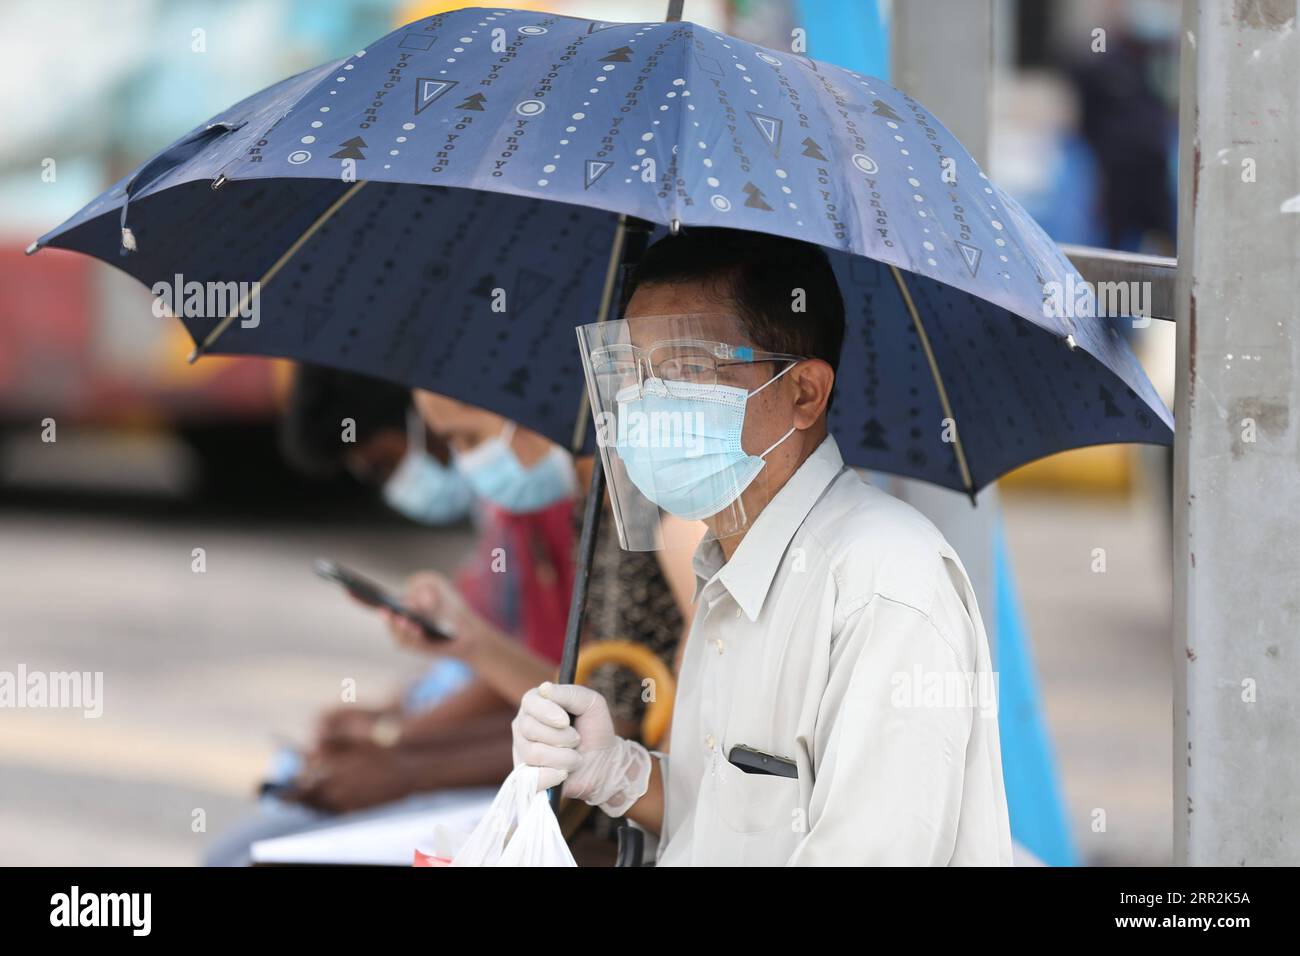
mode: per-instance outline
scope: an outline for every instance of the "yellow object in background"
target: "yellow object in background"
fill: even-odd
[[[166,319],[159,344],[159,354],[155,369],[154,379],[160,388],[191,389],[199,387],[220,375],[223,370],[242,359],[226,356],[212,356],[212,362],[207,358],[192,365],[188,363],[188,356],[194,348],[194,343],[179,320]]]
[[[419,19],[469,7],[482,5],[470,2],[448,2],[448,0],[409,0],[400,6],[394,20],[395,25],[402,25]],[[512,0],[507,6],[511,9],[526,9],[531,10],[542,9],[541,5],[531,0]],[[550,7],[558,6],[559,2],[551,2]]]
[[[575,682],[581,684],[598,668],[606,664],[613,664],[626,668],[642,681],[643,688],[649,687],[652,692],[643,716],[641,730],[642,743],[652,748],[662,741],[670,726],[675,698],[675,678],[668,666],[645,645],[621,639],[609,639],[588,643],[581,650],[575,672]]]
[[[240,364],[261,363],[267,367],[274,398],[275,414],[281,412],[285,406],[297,363],[290,360],[268,357],[206,355],[191,365],[187,359],[195,344],[180,321],[172,320],[166,323],[160,340],[157,360],[154,364],[153,380],[160,389],[195,390],[211,384],[225,372]]]
[[[1001,486],[1016,488],[1043,488],[1067,490],[1084,490],[1127,495],[1133,488],[1136,450],[1135,445],[1107,444],[1072,450],[1032,462],[1013,471],[998,481]]]

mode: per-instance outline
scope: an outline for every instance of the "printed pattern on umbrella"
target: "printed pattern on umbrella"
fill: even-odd
[[[923,106],[880,80],[784,51],[768,50],[691,23],[619,24],[487,7],[439,14],[400,28],[354,55],[292,77],[235,105],[155,157],[37,243],[97,254],[151,286],[179,275],[198,282],[263,281],[258,324],[231,323],[212,351],[280,355],[368,372],[474,401],[491,389],[494,409],[567,444],[582,394],[572,328],[595,318],[617,212],[665,226],[724,226],[798,238],[832,249],[849,308],[849,328],[833,424],[850,461],[969,490],[1034,457],[1094,441],[1170,441],[1172,420],[1111,320],[1045,308],[1049,289],[1083,281],[1058,248]],[[937,424],[952,413],[969,459],[959,467]],[[180,316],[199,342],[220,323],[220,315]],[[935,377],[946,386],[946,408],[936,394]]]

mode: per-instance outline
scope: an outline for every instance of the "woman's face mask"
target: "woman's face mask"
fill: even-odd
[[[478,495],[508,512],[519,514],[538,511],[574,495],[576,482],[572,459],[561,448],[554,447],[537,463],[527,469],[520,463],[510,446],[515,426],[510,422],[499,436],[486,440],[471,450],[455,455],[455,467]]]
[[[383,486],[383,498],[389,506],[411,520],[428,525],[444,525],[463,520],[472,510],[474,491],[458,470],[444,465],[427,451],[424,425],[417,419],[408,420],[408,435],[407,452],[398,466]]]

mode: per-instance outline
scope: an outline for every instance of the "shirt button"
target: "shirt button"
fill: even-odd
[[[706,747],[709,751],[713,751],[715,747],[715,739],[711,733],[705,737],[705,743]]]
[[[724,653],[725,645],[723,640],[719,638],[715,642],[715,644],[718,654],[721,655]]]
[[[737,607],[735,611],[735,616],[737,619],[741,618],[743,612],[741,608]]]

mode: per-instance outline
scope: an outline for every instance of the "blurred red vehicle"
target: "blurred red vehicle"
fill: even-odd
[[[38,427],[46,417],[74,427],[150,426],[175,429],[196,449],[207,472],[214,465],[230,465],[232,451],[246,462],[266,451],[288,378],[288,363],[260,359],[208,357],[191,366],[185,361],[192,345],[180,322],[153,316],[151,294],[132,279],[85,257],[49,249],[28,257],[20,245],[0,243],[0,428]]]

